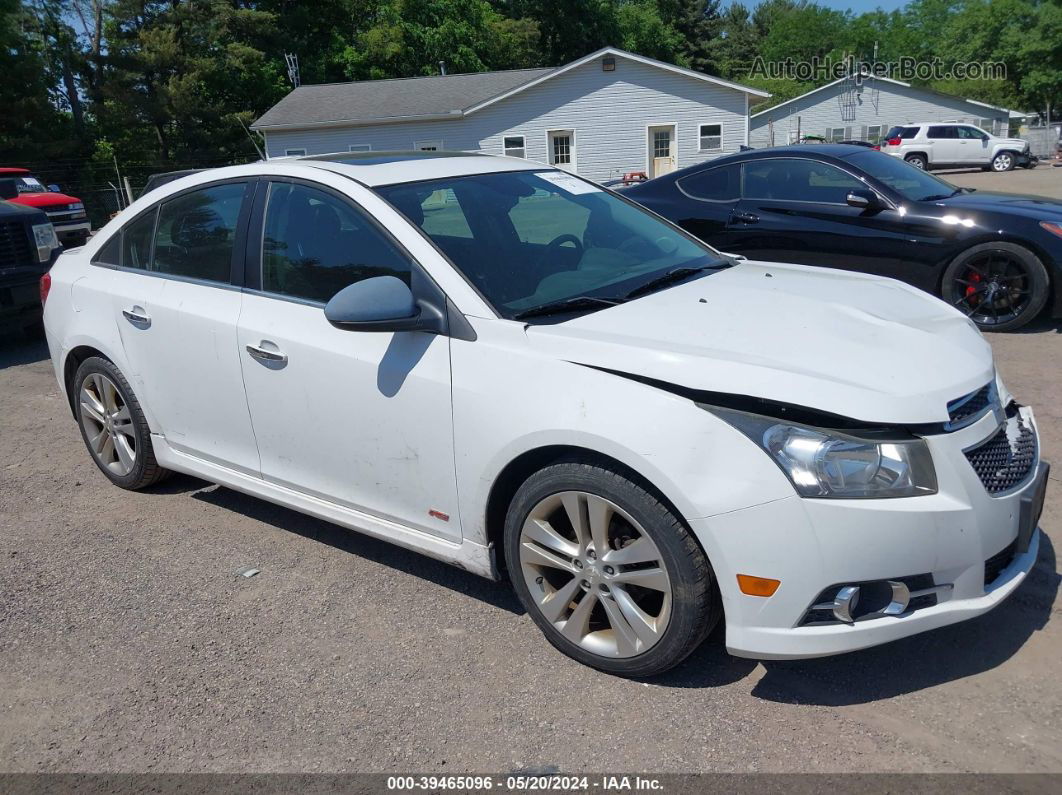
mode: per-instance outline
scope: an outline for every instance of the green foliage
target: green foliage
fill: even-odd
[[[563,64],[610,44],[771,91],[773,104],[822,84],[752,77],[748,72],[757,55],[769,60],[878,55],[879,60],[999,61],[1007,66],[1006,80],[932,81],[932,88],[1022,110],[1062,107],[1062,4],[1057,0],[913,0],[901,10],[840,12],[805,0],[763,0],[756,5],[709,0],[0,0],[0,161],[51,165],[61,177],[91,170],[94,188],[111,192],[115,159],[135,175],[172,168],[216,165],[257,156],[245,127],[290,90],[284,54],[297,54],[303,83],[436,75],[442,60],[450,73]]]

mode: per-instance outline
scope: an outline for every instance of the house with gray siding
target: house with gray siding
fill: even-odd
[[[750,116],[750,145],[757,148],[794,143],[806,135],[822,136],[831,141],[858,139],[877,143],[892,126],[921,121],[949,121],[973,124],[993,134],[1007,135],[1011,111],[984,103],[937,92],[885,77],[866,77],[861,80],[842,78]]]
[[[605,48],[561,67],[298,86],[251,126],[264,135],[267,157],[358,151],[451,150],[514,156],[551,164],[601,182],[634,171],[653,176],[730,153],[749,142],[749,104],[770,96],[762,91],[614,48]]]

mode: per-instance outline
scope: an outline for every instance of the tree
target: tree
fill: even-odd
[[[663,20],[683,38],[680,52],[681,58],[693,69],[706,73],[719,74],[720,66],[715,57],[718,50],[717,41],[723,29],[723,18],[719,9],[719,0],[659,0],[660,14]]]

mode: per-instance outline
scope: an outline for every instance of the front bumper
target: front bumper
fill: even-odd
[[[1037,559],[1040,533],[1034,529],[1028,548],[1015,554],[986,586],[986,562],[1017,541],[1023,500],[1036,486],[1040,462],[1034,463],[1033,474],[1012,492],[991,497],[962,452],[994,436],[1000,425],[991,412],[973,425],[952,433],[926,437],[937,469],[939,492],[930,496],[875,500],[804,499],[794,496],[753,507],[691,522],[715,569],[724,606],[727,649],[736,656],[769,659],[817,657],[865,648],[977,616],[994,608],[1019,586]],[[928,575],[933,585],[951,585],[936,595],[936,604],[909,610],[898,616],[879,615],[848,623],[836,622],[805,625],[810,607],[819,601],[824,590],[837,584],[895,580]],[[782,582],[773,596],[766,598],[745,595],[737,588],[737,573],[776,579]],[[1035,429],[1035,420],[1029,408],[1020,409],[1021,417]]]

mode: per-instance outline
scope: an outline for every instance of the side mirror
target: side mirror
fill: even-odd
[[[872,190],[855,189],[848,192],[846,198],[846,203],[850,206],[865,210],[878,208],[882,206],[880,199]]]
[[[983,141],[987,141],[990,140],[990,136],[989,136],[986,134],[985,134],[981,136],[981,140]]]
[[[18,195],[17,185],[14,179],[7,178],[3,179],[0,179],[0,199],[6,200],[15,199]]]
[[[380,332],[414,330],[430,325],[422,322],[421,312],[409,287],[401,280],[393,276],[379,276],[362,280],[348,286],[333,296],[324,309],[326,319],[333,325],[343,330]]]
[[[56,193],[60,192],[60,187],[56,184],[48,184],[46,189],[50,192],[56,192]]]

